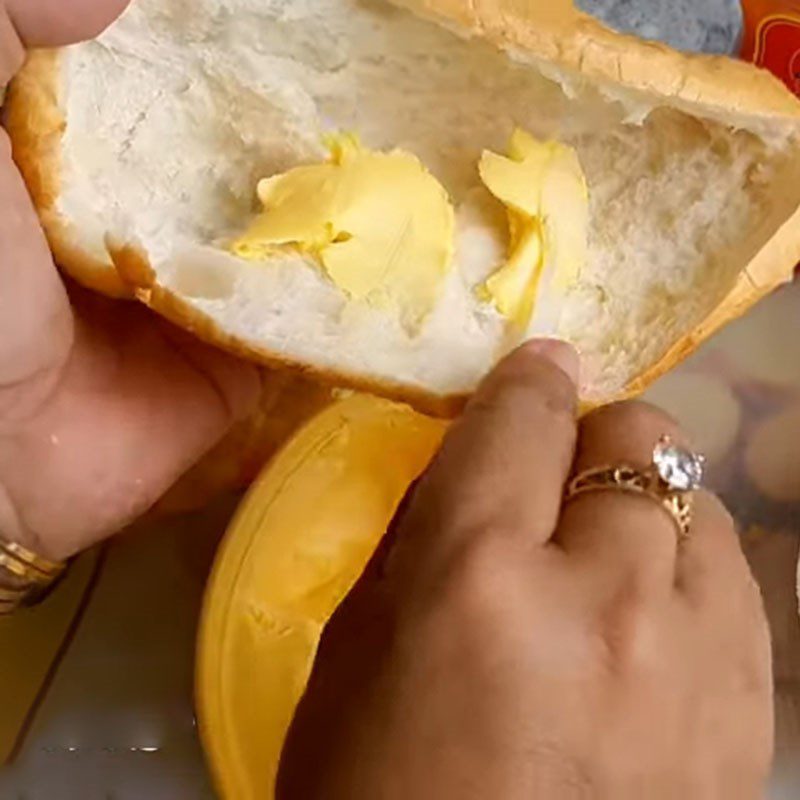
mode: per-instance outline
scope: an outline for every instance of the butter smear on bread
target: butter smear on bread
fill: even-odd
[[[316,258],[329,279],[350,298],[398,312],[406,327],[415,328],[427,317],[439,298],[445,276],[452,265],[455,245],[455,214],[448,193],[414,155],[398,149],[385,153],[365,149],[354,134],[328,137],[330,156],[325,163],[301,166],[260,181],[257,192],[264,210],[245,233],[231,245],[233,253],[244,259],[262,262],[283,248],[295,248]],[[492,195],[506,207],[509,224],[508,260],[477,290],[482,298],[523,329],[531,321],[538,294],[562,293],[575,283],[587,258],[588,214],[588,190],[576,151],[558,142],[542,142],[520,129],[511,136],[507,157],[485,150],[479,165],[481,179]]]

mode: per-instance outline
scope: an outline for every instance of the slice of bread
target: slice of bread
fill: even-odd
[[[378,0],[135,0],[124,16],[97,41],[58,51],[34,53],[10,91],[8,122],[16,153],[60,264],[80,281],[107,293],[133,296],[211,342],[268,364],[292,365],[330,380],[412,402],[425,411],[450,414],[508,348],[518,342],[509,323],[474,290],[501,264],[509,244],[502,209],[482,186],[476,168],[482,149],[502,152],[515,125],[575,147],[588,180],[591,215],[588,264],[565,298],[559,325],[548,333],[574,342],[584,355],[583,399],[593,404],[638,392],[722,325],[790,276],[800,254],[800,103],[769,74],[730,60],[685,55],[609,31],[562,0],[410,0],[402,7]],[[255,191],[258,179],[325,157],[322,135],[337,130],[355,131],[369,148],[413,151],[446,187],[457,209],[456,259],[438,304],[417,333],[410,333],[392,313],[349,300],[310,257],[289,250],[262,263],[244,262],[225,249],[259,211]]]

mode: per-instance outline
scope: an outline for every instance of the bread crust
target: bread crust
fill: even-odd
[[[570,0],[549,0],[534,4],[511,0],[391,0],[396,4],[477,37],[486,39],[502,49],[512,48],[526,56],[578,74],[602,85],[618,87],[633,93],[659,96],[661,104],[671,105],[700,116],[717,119],[738,127],[745,120],[751,124],[793,121],[800,123],[800,103],[772,73],[726,57],[680,53],[663,44],[612,31],[590,15],[580,12]]]
[[[28,55],[25,65],[9,86],[6,108],[6,127],[12,142],[13,157],[25,180],[57,264],[68,274],[85,287],[115,298],[132,298],[131,289],[124,284],[110,262],[99,261],[80,246],[80,236],[57,211],[56,204],[61,188],[61,141],[66,124],[61,108],[59,78],[60,50],[35,50]]]
[[[610,90],[642,95],[656,95],[657,105],[669,105],[735,126],[790,126],[800,137],[800,103],[770,74],[729,59],[681,55],[666,47],[609,31],[594,19],[575,10],[567,0],[539,4],[536,19],[523,15],[523,5],[515,0],[398,0],[398,4],[529,57],[606,85]],[[136,246],[109,243],[110,263],[99,262],[79,246],[79,236],[57,212],[54,205],[60,189],[60,142],[65,126],[59,98],[59,51],[34,51],[10,87],[8,102],[8,126],[16,160],[27,182],[58,264],[83,285],[115,297],[134,297],[168,319],[206,341],[239,356],[271,367],[292,369],[324,382],[369,392],[409,404],[426,414],[453,417],[464,407],[465,396],[440,396],[420,389],[300,363],[232,336],[175,294],[157,284],[146,253]],[[637,395],[688,356],[721,327],[735,319],[779,285],[791,279],[794,265],[800,260],[800,208],[744,269],[732,291],[698,326],[680,339],[658,362],[630,381],[622,393],[602,399],[607,402]]]
[[[734,287],[717,307],[694,329],[679,340],[658,362],[628,384],[628,396],[638,396],[657,380],[687,358],[720,329],[743,315],[758,302],[780,286],[791,281],[794,274],[794,267],[800,260],[800,209],[798,209],[741,273]]]

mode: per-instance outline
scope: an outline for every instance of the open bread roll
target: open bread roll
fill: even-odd
[[[588,257],[578,277],[558,297],[558,308],[537,308],[537,331],[575,342],[584,357],[583,399],[594,404],[633,394],[694,349],[703,339],[790,276],[800,254],[800,104],[776,79],[750,66],[719,58],[689,56],[609,31],[562,0],[417,0],[400,6],[377,0],[135,0],[121,19],[97,41],[54,52],[35,52],[11,89],[8,121],[14,147],[60,265],[84,284],[112,294],[131,295],[211,342],[268,364],[296,366],[331,380],[404,400],[433,413],[451,413],[504,353],[533,332],[516,326],[477,290],[508,256],[509,233],[503,207],[479,180],[477,165],[484,150],[502,153],[515,127],[574,148],[585,174],[589,197]],[[394,312],[347,296],[308,253],[285,247],[259,262],[237,257],[227,247],[261,211],[254,192],[260,179],[326,158],[323,136],[336,131],[353,131],[375,152],[401,148],[417,157],[446,190],[455,211],[454,257],[433,307],[413,331]]]

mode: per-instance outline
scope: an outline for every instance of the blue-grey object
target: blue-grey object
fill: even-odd
[[[644,38],[661,40],[681,50],[724,54],[735,54],[740,46],[743,28],[743,14],[740,0],[576,0],[577,5],[585,11],[597,17],[611,27],[622,31],[634,33]]]

